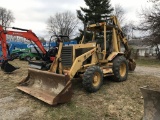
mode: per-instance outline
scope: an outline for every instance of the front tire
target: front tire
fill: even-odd
[[[82,83],[86,91],[91,92],[91,93],[94,92],[98,91],[102,85],[103,83],[103,73],[99,66],[90,66],[92,67],[88,67],[85,72],[83,76],[83,81]]]
[[[31,59],[31,57],[30,56],[26,56],[25,59],[26,61],[30,61]]]
[[[19,60],[23,60],[21,56],[19,56]]]
[[[112,78],[114,80],[118,82],[121,82],[127,80],[128,74],[128,64],[126,58],[123,56],[117,56],[113,61],[113,67],[112,68],[114,75]]]
[[[36,60],[40,60],[42,58],[39,57],[35,57]]]

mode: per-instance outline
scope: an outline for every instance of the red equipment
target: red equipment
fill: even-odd
[[[2,26],[0,26],[0,38],[2,49],[2,54],[3,54],[2,56],[4,61],[3,62],[1,66],[1,69],[5,72],[11,72],[17,69],[17,68],[8,63],[7,52],[7,45],[6,38],[6,34],[10,35],[23,37],[29,40],[34,42],[37,45],[44,55],[46,55],[47,51],[45,49],[36,35],[30,30],[24,29],[13,27],[11,28],[13,29],[20,30],[20,31],[4,30]]]

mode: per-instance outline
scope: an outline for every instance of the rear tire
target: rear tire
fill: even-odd
[[[90,66],[92,67],[88,67],[85,72],[83,76],[83,81],[82,83],[86,91],[91,92],[95,92],[99,90],[103,83],[103,73],[99,66]]]
[[[31,59],[31,57],[30,56],[26,56],[25,59],[26,61],[30,61]]]
[[[113,61],[113,67],[112,68],[114,75],[112,78],[114,80],[118,82],[121,82],[126,80],[128,76],[128,64],[126,58],[123,56],[117,56]]]

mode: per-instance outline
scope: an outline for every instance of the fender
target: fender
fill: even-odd
[[[109,58],[106,60],[111,61],[117,56],[120,55],[124,55],[124,53],[122,52],[113,52],[107,57]]]

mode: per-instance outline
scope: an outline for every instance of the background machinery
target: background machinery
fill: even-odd
[[[28,53],[30,50],[30,48],[20,49],[21,48],[17,48],[11,51],[13,52],[10,52],[10,57],[13,59],[15,59],[20,58],[18,57],[22,54]]]
[[[27,48],[29,49],[28,52],[24,52],[24,53],[19,55],[19,60],[23,60],[30,61],[34,58],[37,60],[40,60],[41,58],[37,52],[33,47],[29,47],[31,48]],[[53,47],[54,49],[57,45],[56,42],[52,42],[50,41],[48,45],[48,43],[44,44],[43,45],[48,52],[48,49],[52,49],[53,51]],[[66,45],[77,44],[77,41],[75,40],[71,40],[69,41],[63,42],[64,47]],[[40,51],[39,51],[40,53],[42,52]],[[12,51],[11,55],[13,53]]]
[[[23,42],[17,42],[8,40],[6,44],[8,44],[9,48],[10,57],[9,55],[9,57],[14,58],[18,57],[19,55],[25,52],[27,52],[28,44],[27,44]],[[2,51],[1,53],[2,49],[0,44],[0,56],[2,55]]]
[[[8,46],[6,40],[6,36],[7,34],[10,35],[23,37],[30,41],[35,43],[38,47],[42,53],[41,55],[35,46],[35,48],[37,52],[43,61],[49,61],[50,63],[50,57],[52,57],[52,53],[54,50],[54,48],[52,52],[52,50],[46,51],[42,44],[36,35],[30,30],[24,29],[13,27],[11,28],[17,30],[18,30],[20,31],[8,30],[4,30],[2,26],[0,26],[0,38],[2,49],[2,53],[3,61],[1,65],[1,69],[5,72],[11,72],[17,69],[17,67],[15,67],[8,63],[9,58],[8,60],[7,55],[7,49],[9,54],[9,50],[7,46]]]
[[[95,92],[100,89],[103,83],[103,77],[110,76],[112,80],[120,82],[126,80],[128,75],[128,70],[134,71],[136,65],[135,61],[131,57],[131,52],[129,48],[127,40],[124,35],[116,17],[115,16],[111,16],[104,22],[88,25],[86,29],[88,32],[93,33],[92,41],[91,39],[88,43],[84,43],[85,35],[80,43],[80,44],[73,45],[67,46],[63,46],[62,42],[59,43],[58,52],[55,59],[52,64],[49,70],[45,71],[29,68],[27,76],[21,81],[17,87],[18,89],[35,97],[51,105],[55,105],[58,103],[64,103],[70,101],[72,96],[72,79],[76,76],[82,76],[83,81],[82,83],[86,91],[91,92]],[[123,53],[121,49],[123,45],[125,50]]]

